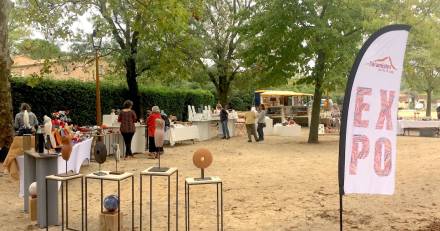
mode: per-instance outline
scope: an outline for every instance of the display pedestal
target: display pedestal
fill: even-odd
[[[120,175],[112,175],[107,171],[102,171],[106,175],[99,176],[92,173],[85,176],[85,203],[84,201],[85,207],[85,230],[88,230],[88,181],[92,180],[96,180],[100,181],[100,192],[101,214],[105,213],[104,212],[103,201],[104,200],[103,195],[103,181],[112,182],[117,182],[117,195],[119,199],[118,202],[118,211],[114,213],[117,218],[117,223],[121,225],[116,225],[116,230],[120,231],[122,229],[121,202],[122,201],[121,196],[121,182],[131,178],[131,204],[132,208],[131,221],[131,230],[134,230],[134,177],[133,173],[125,172]]]
[[[61,228],[63,231],[65,226],[67,230],[76,230],[69,227],[69,199],[68,195],[69,191],[69,182],[76,179],[80,179],[81,207],[80,214],[81,212],[81,229],[79,230],[84,230],[84,221],[83,216],[84,218],[83,210],[84,212],[83,203],[84,198],[83,185],[83,174],[74,174],[76,175],[67,176],[51,175],[46,177],[46,193],[47,191],[47,186],[49,181],[61,182]],[[48,218],[49,216],[48,211],[48,207],[46,204],[46,223],[48,223]],[[47,225],[45,230],[49,230],[49,225]],[[55,215],[58,216],[58,214]],[[65,192],[65,197],[64,195]],[[46,196],[47,198],[47,193]]]
[[[29,212],[30,216],[30,220],[32,221],[36,221],[37,219],[37,198],[34,198],[30,197],[29,200],[30,214]]]
[[[150,184],[149,197],[149,210],[150,208],[149,215],[150,215],[149,220],[149,230],[152,230],[153,212],[152,206],[153,200],[152,194],[153,190],[152,185],[153,177],[167,177],[168,183],[167,191],[168,207],[168,230],[170,230],[171,219],[170,214],[171,203],[170,192],[171,185],[170,184],[170,179],[173,174],[177,175],[176,176],[176,189],[175,187],[176,195],[176,230],[178,230],[178,168],[169,168],[165,171],[151,171],[159,167],[150,167],[140,173],[140,230],[142,230],[142,223],[143,219],[142,214],[142,201],[143,177],[148,175],[150,179],[149,186]],[[165,169],[164,167],[160,169]]]
[[[118,212],[110,213],[105,213],[105,212],[100,214],[99,219],[100,223],[99,227],[99,231],[117,231],[118,229]],[[122,227],[123,222],[122,221],[123,217],[122,215],[120,219],[121,225],[119,228],[120,230],[124,230],[123,225]]]
[[[185,225],[186,231],[190,231],[190,186],[204,185],[211,184],[216,185],[217,193],[217,198],[216,202],[217,210],[217,230],[219,230],[223,231],[223,192],[222,181],[219,177],[215,176],[211,177],[206,177],[206,178],[203,176],[204,179],[196,178],[186,178],[185,183]]]

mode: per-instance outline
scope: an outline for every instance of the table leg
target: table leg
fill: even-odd
[[[150,175],[150,202],[149,200],[150,204],[150,231],[152,231],[152,175]]]
[[[221,191],[220,189],[221,201],[221,230],[223,231],[224,224],[223,222],[224,214],[224,210],[223,206],[224,208],[223,197],[223,185],[221,181],[220,185]]]
[[[216,186],[217,196],[216,200],[217,216],[216,215],[217,219],[217,230],[219,230],[220,226],[219,228],[220,224],[219,226],[219,185],[217,182]]]
[[[29,212],[29,187],[35,180],[36,182],[36,174],[35,176],[36,170],[36,159],[26,154],[24,156],[24,187],[24,212],[27,213]]]
[[[66,229],[70,229],[68,227],[68,208],[69,210],[68,201],[68,179],[65,183],[66,193]]]
[[[57,198],[58,194],[58,182],[49,181],[47,187],[47,197],[45,196],[46,190],[46,176],[54,174],[57,174],[57,158],[52,158],[50,159],[37,159],[36,164],[36,168],[38,200],[37,203],[38,209],[37,213],[38,219],[38,223],[40,228],[44,228],[48,225],[58,225],[58,202]],[[46,201],[47,199],[48,218],[48,222],[46,222],[45,212],[46,206]]]
[[[100,192],[101,190],[100,194],[101,193],[100,197],[101,207],[101,213],[103,213],[103,181],[104,180],[100,179]]]
[[[64,182],[61,182],[61,206],[62,204],[61,209],[61,223],[62,231],[64,230]]]
[[[185,193],[184,191],[185,195],[185,201],[184,205],[185,209],[185,231],[189,230],[188,229],[187,224],[188,219],[187,218],[187,208],[188,210],[187,201],[187,184],[185,180]]]
[[[134,177],[132,174],[132,183],[131,181],[132,185],[132,230],[134,230]]]
[[[142,181],[143,175],[140,175],[140,197],[139,195],[140,199],[140,205],[139,203],[140,209],[140,221],[139,219],[140,225],[140,230],[142,231],[142,190],[143,186],[142,185]]]
[[[170,230],[170,176],[168,176],[168,196],[167,194],[168,198],[168,231]]]
[[[85,230],[84,229],[84,213],[83,215],[84,209],[84,194],[83,189],[84,191],[83,186],[83,177],[81,177],[81,231]]]
[[[118,203],[118,231],[120,231],[121,224],[120,222],[121,208],[120,204],[121,200],[120,185],[120,181],[118,181],[118,200],[119,198]]]
[[[46,225],[48,222],[48,205],[46,200],[46,207],[45,211],[46,219]],[[45,180],[46,184],[45,196],[47,199],[47,193],[48,189],[47,191],[48,180],[47,179]],[[48,226],[46,226],[46,230],[48,231]]]
[[[87,219],[88,213],[87,214],[88,206],[87,200],[88,196],[87,189],[88,181],[86,177],[85,180],[85,194],[84,203],[85,209],[84,213],[85,211],[85,217],[84,215],[85,221],[84,220],[85,230],[87,231],[88,229],[88,223]]]
[[[176,170],[176,231],[178,231],[178,170]]]

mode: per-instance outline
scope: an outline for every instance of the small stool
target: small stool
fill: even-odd
[[[143,176],[149,176],[150,178],[150,196],[149,200],[150,208],[150,230],[152,230],[152,190],[152,181],[154,176],[161,177],[167,177],[168,179],[168,230],[170,230],[170,196],[170,179],[173,174],[177,175],[176,176],[176,231],[178,230],[178,169],[176,168],[170,168],[166,171],[162,172],[150,171],[158,167],[150,167],[140,173],[140,230],[142,230],[142,200]]]
[[[131,177],[132,195],[132,230],[134,230],[134,177],[133,173],[125,172],[124,173],[119,175],[113,175],[108,173],[110,172],[106,171],[102,171],[108,174],[100,176],[99,176],[92,173],[85,176],[85,230],[88,230],[88,221],[87,223],[88,215],[88,206],[87,202],[88,194],[87,188],[88,190],[88,180],[90,179],[99,180],[100,182],[101,213],[104,212],[103,209],[103,182],[106,181],[111,181],[115,182],[116,181],[118,185],[118,199],[119,197],[118,204],[118,231],[121,229],[121,205],[120,207],[121,202],[120,183],[125,180]]]
[[[197,178],[186,178],[185,183],[185,225],[186,231],[190,231],[190,186],[193,185],[195,186],[198,185],[215,184],[217,189],[217,230],[221,230],[223,231],[223,192],[222,181],[219,177],[213,176],[215,177]],[[220,193],[219,190],[219,186],[220,188]],[[221,216],[220,213],[220,209],[221,211]],[[220,196],[220,200],[219,202],[219,198]],[[220,201],[220,205],[219,207],[219,203]]]
[[[83,185],[83,175],[81,174],[74,174],[76,175],[67,176],[63,176],[51,175],[46,177],[46,197],[48,196],[47,193],[47,189],[48,181],[52,181],[61,182],[61,230],[64,230],[64,208],[66,211],[66,216],[65,214],[66,222],[66,229],[71,230],[77,230],[75,229],[69,228],[69,224],[68,223],[69,216],[68,212],[69,206],[68,201],[69,203],[68,196],[68,185],[69,181],[76,179],[81,179],[81,230],[84,230],[84,225],[83,212],[84,210],[83,206],[84,206],[83,202],[84,198]],[[48,200],[46,200],[46,224],[48,224],[48,204],[47,206]],[[64,184],[65,186],[65,190],[66,196],[65,195],[66,202],[64,207]],[[50,225],[46,225],[46,230],[48,230]]]

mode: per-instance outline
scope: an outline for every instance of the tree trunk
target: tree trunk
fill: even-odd
[[[427,95],[426,113],[426,117],[431,117],[431,113],[432,101],[432,89],[430,89],[426,91]]]
[[[316,80],[315,83],[314,99],[313,101],[311,117],[311,123],[309,127],[309,134],[308,143],[318,143],[319,141],[318,136],[318,132],[320,121],[320,114],[321,102],[322,94],[321,85],[320,81]]]
[[[320,109],[322,94],[322,82],[324,75],[325,56],[324,52],[320,51],[318,53],[317,61],[315,69],[315,85],[314,98],[312,108],[311,123],[309,127],[309,134],[308,143],[319,143],[318,132],[320,121]]]
[[[230,84],[228,81],[227,76],[223,75],[220,75],[218,81],[217,94],[219,103],[224,107],[225,106],[229,103],[228,100],[228,94],[230,89]]]
[[[142,118],[143,116],[141,110],[139,93],[138,88],[136,68],[136,60],[133,58],[127,58],[125,61],[126,74],[126,78],[129,91],[129,99],[133,101],[133,109],[136,113],[138,118]]]
[[[13,138],[14,134],[12,105],[11,88],[9,80],[11,60],[9,56],[8,37],[8,21],[11,4],[9,0],[0,0],[0,148],[5,147],[9,148],[12,143]]]

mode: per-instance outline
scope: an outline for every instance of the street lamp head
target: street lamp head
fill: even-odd
[[[97,31],[95,30],[97,29],[93,30],[92,37],[91,35],[92,42],[94,49],[100,49],[102,40],[102,38],[97,36]]]

